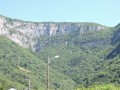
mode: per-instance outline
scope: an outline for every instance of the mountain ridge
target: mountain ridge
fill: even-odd
[[[56,35],[62,35],[71,33],[78,32],[78,34],[84,33],[90,31],[103,30],[107,28],[109,27],[107,27],[99,24],[93,23],[80,23],[66,22],[62,22],[58,23],[54,22],[29,22],[15,19],[7,18],[9,17],[0,16],[0,35],[4,35],[6,36],[15,42],[19,44],[19,45],[24,47],[27,48],[31,47],[35,52],[38,48],[35,48],[38,43],[38,38],[45,37],[50,37]]]
[[[18,21],[32,23],[72,23],[81,24],[85,24],[98,25],[106,27],[110,27],[108,26],[107,26],[94,22],[64,22],[66,21],[62,22],[50,21],[41,21],[37,22],[35,21],[31,21],[23,20],[15,18],[11,18],[6,16],[0,15],[0,17],[5,17],[3,18],[9,19],[14,21]]]

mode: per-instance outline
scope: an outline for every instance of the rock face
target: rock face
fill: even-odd
[[[29,22],[13,19],[8,18],[6,17],[0,16],[0,35],[4,35],[20,45],[21,46],[26,47],[24,48],[28,48],[30,45],[33,49],[33,50],[37,48],[34,48],[35,44],[37,44],[37,40],[38,36],[39,38],[43,36],[48,37],[55,35],[59,35],[68,34],[68,33],[78,31],[78,33],[82,33],[92,30],[102,30],[106,28],[106,27],[103,26],[98,24],[92,23],[77,23],[63,22],[59,23],[53,22],[39,22],[41,23],[35,22]]]
[[[112,44],[119,43],[120,39],[120,24],[119,24],[114,28],[116,28],[116,32],[115,32],[113,37],[112,40]]]

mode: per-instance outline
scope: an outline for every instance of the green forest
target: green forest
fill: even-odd
[[[28,88],[28,79],[32,80],[31,81],[31,86],[32,90],[46,90],[47,86],[47,57],[53,57],[57,55],[61,56],[60,57],[56,59],[52,59],[50,65],[50,90],[120,90],[120,40],[120,35],[119,37],[120,31],[120,24],[116,25],[118,26],[113,27],[109,27],[103,30],[93,31],[88,31],[84,33],[74,32],[75,33],[70,33],[63,35],[57,35],[49,37],[39,37],[38,40],[44,44],[44,45],[41,50],[38,50],[34,52],[30,48],[26,49],[20,46],[4,36],[0,36],[0,90],[8,90],[8,89],[13,87],[17,89],[18,90],[23,90],[27,88]]]

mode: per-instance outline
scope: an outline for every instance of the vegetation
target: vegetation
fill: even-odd
[[[28,87],[28,80],[26,80],[26,79],[30,78],[31,82],[31,87],[32,85],[33,90],[45,90],[46,88],[47,81],[46,77],[47,73],[47,58],[48,56],[53,57],[57,55],[61,56],[57,59],[53,59],[51,60],[50,69],[50,80],[51,90],[53,89],[62,90],[112,90],[119,90],[120,88],[119,86],[120,82],[120,51],[119,53],[120,47],[119,34],[120,29],[119,25],[116,27],[112,28],[108,28],[104,30],[96,31],[88,31],[84,33],[81,33],[77,31],[71,33],[71,32],[65,35],[59,35],[48,37],[44,37],[44,36],[37,38],[37,43],[38,41],[37,47],[41,47],[35,53],[30,50],[25,49],[19,46],[5,37],[4,36],[0,36],[0,84],[0,90],[6,90],[11,87],[15,87],[19,90],[23,90],[21,89]]]
[[[120,90],[120,87],[112,84],[108,84],[104,85],[95,85],[88,88],[83,87],[75,89],[78,90]]]
[[[30,78],[31,82],[31,86],[33,89],[42,90],[43,87],[43,90],[46,88],[47,78],[46,80],[47,74],[47,67],[46,63],[39,59],[33,52],[29,52],[29,51],[19,46],[13,42],[3,36],[0,36],[0,72],[0,84],[3,89],[6,90],[11,87],[14,87],[18,89],[18,90],[22,90],[24,88],[28,87],[28,80],[25,80],[29,78]],[[58,71],[51,68],[50,70],[51,72],[51,79],[50,77],[51,84],[51,88],[53,88],[55,87],[59,89],[63,88],[70,89],[68,88],[73,88],[74,82],[74,81],[67,76],[63,74],[58,72]],[[66,86],[71,85],[68,87]]]
[[[119,80],[120,74],[120,63],[119,53],[113,58],[112,59],[108,58],[109,54],[116,48],[117,51],[118,47],[117,49],[116,44],[115,45],[111,44],[113,42],[112,39],[115,34],[118,30],[118,28],[107,28],[109,29],[98,31],[91,31],[81,34],[82,33],[73,32],[75,33],[70,33],[67,35],[60,36],[56,36],[49,38],[49,40],[45,42],[46,46],[39,54],[39,58],[40,58],[45,61],[45,57],[46,53],[48,56],[53,56],[57,54],[61,56],[60,57],[58,60],[53,60],[51,64],[51,67],[68,76],[73,79],[77,86],[82,85],[85,87],[88,87],[93,85],[97,83],[98,84],[107,84],[111,83],[118,84],[120,83],[120,78]]]

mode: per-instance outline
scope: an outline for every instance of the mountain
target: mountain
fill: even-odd
[[[43,42],[39,42],[41,41],[37,38],[48,37],[58,35],[63,35],[71,33],[78,32],[78,34],[79,34],[89,31],[104,30],[102,29],[108,28],[99,24],[93,23],[77,23],[63,22],[59,23],[55,22],[40,22],[42,23],[36,22],[29,22],[15,19],[7,18],[9,17],[0,16],[0,35],[4,35],[11,39],[12,40],[17,43],[21,46],[28,48],[31,47],[34,51],[39,50],[41,50],[42,46],[43,48],[44,46]],[[38,44],[40,44],[40,47],[37,47]]]
[[[119,42],[120,34],[120,24],[114,27],[109,27],[102,25],[94,23],[89,23],[85,22],[85,23],[62,22],[61,23],[55,22],[31,22],[14,19],[8,18],[9,17],[0,16],[0,31],[1,39],[0,44],[2,48],[0,49],[1,51],[1,72],[0,74],[2,78],[4,74],[5,76],[3,77],[8,77],[7,80],[12,81],[9,83],[12,83],[16,81],[18,86],[17,87],[23,87],[27,86],[27,80],[25,83],[24,79],[25,79],[27,74],[23,73],[19,73],[19,68],[17,67],[22,67],[26,70],[28,70],[32,71],[32,74],[29,74],[33,83],[34,89],[40,88],[37,90],[44,90],[46,86],[46,79],[45,81],[46,73],[46,61],[48,56],[51,57],[55,57],[53,56],[57,55],[61,56],[57,59],[55,59],[51,60],[51,65],[50,63],[51,71],[50,75],[51,79],[51,86],[52,90],[55,86],[58,90],[75,90],[72,88],[75,88],[83,86],[87,88],[87,87],[92,86],[96,84],[99,85],[103,84],[101,85],[112,83],[116,85],[120,85],[120,56],[119,58],[120,52],[119,53],[120,47],[120,40]],[[19,60],[17,62],[13,61],[15,60]],[[5,80],[0,79],[0,80],[5,81]],[[16,75],[16,78],[12,78],[15,77]],[[10,65],[5,65],[8,64]]]
[[[74,80],[76,84],[80,87],[82,85],[86,87],[93,86],[91,85],[98,84],[105,84],[112,83],[118,85],[120,84],[120,59],[119,55],[120,55],[119,49],[120,51],[119,33],[120,27],[116,26],[118,27],[105,28],[107,29],[96,31],[90,31],[80,34],[76,33],[72,33],[65,35],[54,36],[48,39],[46,47],[40,52],[37,52],[37,53],[42,60],[45,60],[45,55],[48,54],[48,56],[55,56],[53,55],[58,54],[62,57],[60,57],[60,61],[54,60],[52,64],[51,63],[51,67],[68,76]]]

